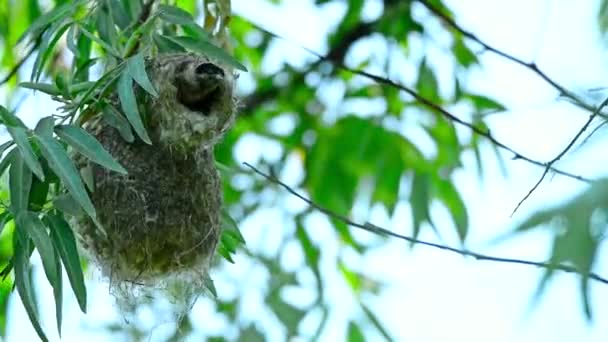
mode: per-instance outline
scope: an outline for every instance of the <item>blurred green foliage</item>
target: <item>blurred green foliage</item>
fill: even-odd
[[[66,147],[85,142],[85,151],[108,167],[121,168],[78,131],[44,120],[32,131],[19,120],[18,94],[31,87],[64,102],[64,121],[77,126],[91,111],[103,108],[126,138],[133,139],[130,125],[141,139],[147,138],[129,87],[133,81],[147,89],[142,57],[154,49],[160,52],[191,50],[208,54],[236,68],[249,70],[241,75],[254,85],[242,91],[242,113],[215,153],[223,172],[225,205],[223,242],[219,249],[217,272],[227,268],[226,262],[237,262],[235,255],[268,271],[267,287],[256,291],[286,337],[301,335],[316,339],[330,320],[330,302],[324,292],[327,266],[339,273],[360,305],[344,328],[349,341],[366,341],[366,328],[388,340],[392,337],[365,300],[376,293],[383,284],[354,269],[339,254],[328,254],[315,238],[315,228],[306,221],[312,210],[284,211],[290,226],[279,232],[279,246],[274,252],[246,245],[238,225],[282,196],[266,180],[243,170],[233,154],[238,145],[252,135],[280,147],[280,157],[246,161],[282,176],[294,162],[302,174],[292,186],[309,196],[314,202],[341,215],[352,215],[355,203],[364,197],[366,206],[381,205],[391,217],[400,202],[410,205],[412,236],[417,237],[423,229],[435,229],[430,209],[434,203],[444,206],[452,216],[454,233],[464,245],[470,228],[466,205],[451,179],[466,152],[476,156],[480,177],[484,170],[481,155],[482,138],[463,131],[394,88],[377,84],[335,67],[344,63],[354,68],[374,67],[385,70],[388,78],[406,80],[420,95],[446,108],[464,104],[470,122],[484,129],[486,115],[506,109],[492,98],[467,91],[462,78],[480,62],[470,44],[455,31],[430,25],[432,14],[414,15],[415,1],[383,0],[381,13],[371,21],[364,16],[365,0],[316,0],[318,8],[339,2],[346,10],[328,37],[319,37],[327,47],[322,62],[302,50],[308,62],[301,66],[284,61],[269,73],[263,66],[279,39],[249,21],[247,15],[231,17],[230,28],[234,58],[209,41],[209,33],[195,23],[201,15],[199,2],[192,0],[164,0],[152,13],[162,21],[138,22],[145,3],[140,0],[61,1],[9,0],[0,2],[0,72],[12,71],[31,48],[32,70],[22,70],[1,86],[8,94],[2,115],[13,140],[2,146],[3,157],[0,168],[10,178],[0,195],[2,232],[0,236],[0,265],[4,266],[0,291],[0,332],[5,333],[7,299],[11,292],[13,279],[35,327],[38,321],[29,274],[29,256],[35,245],[42,257],[49,282],[61,290],[61,263],[66,268],[69,280],[83,311],[86,297],[72,235],[62,216],[82,209],[93,216],[82,181],[64,162]],[[597,233],[592,218],[598,216],[605,223],[604,193],[602,186],[562,207],[536,214],[517,228],[517,232],[558,221],[566,233],[556,234],[551,262],[571,262],[585,272],[590,272],[603,231]],[[226,318],[233,330],[209,340],[266,340],[258,322],[245,320],[240,313],[247,293],[238,291],[221,295],[213,303],[217,315]],[[378,242],[359,241],[342,221],[331,219],[338,248],[363,255]],[[437,62],[412,48],[413,43],[431,42],[440,34],[442,48],[447,52],[450,74],[439,82]],[[306,287],[315,293],[315,299],[307,306],[296,304],[283,294],[284,289]],[[104,100],[117,80],[126,118],[108,109]],[[295,244],[305,258],[303,264],[288,269],[281,260],[287,248]],[[176,326],[174,340],[187,336],[198,323],[196,317],[187,316]],[[368,51],[353,54],[354,48],[368,38],[385,47],[391,54]],[[148,332],[118,323],[106,328],[141,340]],[[304,332],[299,328],[303,319],[312,313],[320,317],[316,330]],[[330,107],[322,90],[331,86],[342,90],[332,93],[332,102],[344,104],[344,110]],[[403,133],[404,125],[424,136],[429,143],[424,144]],[[310,271],[317,285],[303,284],[296,274]],[[289,131],[278,130],[271,124],[279,120],[290,121]],[[440,0],[430,1],[448,16],[453,16]],[[404,78],[401,72],[405,64],[417,72]],[[58,193],[59,183],[68,187],[70,198]],[[587,298],[588,277],[582,276],[582,293]],[[17,86],[26,74],[31,82]],[[15,223],[32,229],[15,230]],[[553,272],[549,268],[540,288]],[[50,117],[53,112],[40,112],[41,117]],[[581,211],[589,215],[581,220]],[[586,313],[591,315],[587,300]]]

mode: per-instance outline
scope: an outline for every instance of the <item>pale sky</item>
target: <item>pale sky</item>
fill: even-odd
[[[471,260],[422,246],[411,251],[404,242],[393,240],[361,258],[348,251],[338,252],[332,240],[334,236],[322,215],[313,215],[307,225],[314,228],[315,241],[329,254],[341,253],[349,266],[384,280],[387,285],[378,298],[370,298],[368,303],[399,341],[497,341],[604,341],[608,333],[608,308],[602,304],[608,301],[608,287],[593,283],[592,294],[595,323],[585,322],[578,294],[578,278],[569,274],[558,273],[537,305],[531,305],[531,298],[542,273],[536,268]],[[596,1],[456,0],[446,2],[456,13],[458,23],[492,45],[526,59],[533,59],[552,77],[572,90],[582,91],[604,85],[608,75],[605,50],[596,28]],[[527,214],[552,203],[559,203],[583,188],[582,184],[562,177],[549,178],[513,218],[510,212],[541,175],[542,169],[517,161],[505,160],[510,175],[504,179],[488,147],[485,155],[484,180],[478,179],[472,155],[465,157],[465,168],[454,177],[468,207],[471,225],[470,249],[488,254],[541,261],[547,257],[549,236],[541,232],[530,234],[499,245],[488,245],[488,241],[509,229]],[[490,54],[481,57],[482,65],[468,77],[469,89],[499,98],[511,111],[492,117],[491,129],[500,141],[536,159],[549,161],[570,140],[588,116],[564,102],[555,102],[556,92],[527,70]],[[282,61],[298,64],[309,57],[297,44],[321,52],[326,48],[319,37],[330,30],[344,9],[341,5],[330,5],[319,13],[309,0],[285,0],[283,6],[274,6],[263,0],[233,0],[233,10],[294,43],[278,42],[272,47],[275,55],[266,62],[265,69],[270,72]],[[96,336],[100,331],[87,331],[82,325],[94,326],[115,319],[106,285],[90,282],[89,314],[83,317],[71,295],[66,295],[63,341],[107,341],[109,336]],[[332,320],[322,337],[323,341],[344,340],[347,316],[361,317],[346,285],[335,270],[325,265],[327,298],[333,298]],[[250,247],[272,250],[275,240],[259,238],[270,232],[288,229],[280,208],[268,208],[246,220],[241,227]],[[593,157],[607,149],[601,141],[605,133],[599,133],[595,143],[564,159],[560,166],[579,175],[602,176],[608,170]],[[37,339],[15,294],[10,303],[8,341],[32,341]],[[410,216],[406,205],[400,205],[390,221],[383,211],[375,208],[360,217],[404,234],[410,234]],[[279,148],[264,140],[250,137],[234,151],[237,161],[255,162],[261,152],[271,159]],[[248,288],[261,288],[268,276],[239,257],[237,263],[223,268],[231,278],[246,279]],[[220,332],[225,323],[213,317],[208,301],[201,301],[193,311],[202,328]],[[443,208],[433,207],[434,221],[448,243],[455,243],[452,225]],[[49,333],[54,331],[54,317],[50,291],[43,285],[46,298],[43,302],[44,323]],[[243,320],[258,315],[262,298],[250,298],[244,307]],[[303,205],[283,192],[276,203],[285,203],[291,211]],[[293,160],[287,181],[293,183],[299,179],[298,161]],[[297,265],[301,260],[301,252],[285,255],[285,265]],[[371,19],[378,13],[380,1],[369,1],[367,13]],[[38,100],[28,103],[24,110],[34,113],[45,101]],[[218,279],[220,296],[242,290],[220,286],[226,280]],[[601,252],[596,269],[601,275],[607,254]],[[161,325],[151,336],[152,341],[162,340],[163,330]],[[428,229],[421,237],[430,240],[437,239]],[[361,239],[375,239],[364,232],[354,232]],[[301,325],[314,327],[315,319],[310,317]],[[272,318],[262,318],[264,327],[272,327]],[[439,53],[432,46],[423,52],[431,56]],[[426,18],[426,12],[417,8],[415,14]],[[270,329],[271,339],[282,335]],[[302,291],[301,300],[306,302],[306,291]],[[359,49],[363,55],[373,50]],[[301,280],[309,284],[305,274]],[[38,273],[40,283],[46,283]]]

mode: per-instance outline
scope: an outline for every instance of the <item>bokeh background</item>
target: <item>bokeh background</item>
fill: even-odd
[[[243,106],[237,124],[216,151],[217,160],[233,171],[224,173],[226,205],[246,240],[248,248],[238,251],[233,264],[219,257],[212,271],[219,298],[201,297],[186,318],[178,322],[167,302],[155,301],[141,307],[135,316],[126,317],[117,311],[105,281],[90,264],[87,272],[88,314],[81,314],[71,292],[65,291],[63,341],[266,340],[291,340],[508,341],[604,341],[608,333],[607,285],[590,283],[592,318],[584,315],[579,276],[556,272],[540,295],[535,294],[545,270],[534,267],[482,261],[350,228],[308,207],[305,203],[243,166],[244,161],[265,170],[317,203],[362,223],[369,222],[401,234],[496,256],[541,261],[549,259],[557,232],[548,225],[525,233],[510,234],[519,223],[540,210],[565,203],[590,187],[584,183],[551,174],[514,215],[513,209],[538,180],[544,170],[496,149],[491,143],[433,113],[406,94],[335,67],[342,63],[407,85],[464,120],[489,127],[496,139],[538,161],[549,161],[563,149],[591,114],[571,103],[529,69],[493,54],[450,28],[418,1],[362,0],[232,0],[234,54],[250,71],[240,75],[238,87]],[[534,61],[545,73],[595,106],[603,99],[608,72],[599,1],[535,0],[491,1],[455,0],[431,2],[484,42],[526,61]],[[605,131],[600,127],[594,136],[560,160],[558,167],[592,179],[604,176]],[[14,108],[27,125],[33,125],[57,105],[43,94],[5,87],[0,89],[1,103]],[[3,331],[6,341],[34,341],[38,339],[16,294],[3,284]],[[24,19],[15,14],[33,1],[1,0],[0,11],[6,19],[1,56],[6,70],[24,52],[11,49],[10,41]],[[52,294],[35,254],[33,267],[43,325],[56,341]],[[61,46],[45,77],[50,77],[71,60]],[[600,248],[594,259],[594,271],[605,271],[606,253]],[[175,1],[180,7],[200,15],[200,4],[194,1]],[[27,60],[19,77],[26,79],[33,60]],[[54,1],[40,1],[40,9],[52,7]],[[306,49],[328,57],[324,63]]]

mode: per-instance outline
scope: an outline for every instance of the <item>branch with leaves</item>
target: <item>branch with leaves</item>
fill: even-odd
[[[569,273],[574,273],[594,280],[604,284],[608,285],[608,279],[592,272],[586,272],[575,267],[563,264],[547,262],[538,262],[521,259],[497,257],[474,252],[464,249],[460,249],[444,245],[426,241],[396,233],[387,229],[368,222],[362,224],[354,221],[343,215],[334,212],[316,203],[299,193],[276,177],[268,173],[263,172],[249,163],[243,164],[257,174],[263,177],[268,181],[281,187],[289,193],[303,201],[310,207],[330,217],[350,226],[376,234],[384,236],[388,236],[400,239],[412,243],[426,246],[461,255],[467,257],[471,257],[477,260],[489,261],[501,263],[516,264],[533,266],[551,270],[557,270]]]
[[[501,142],[491,134],[490,130],[479,127],[471,123],[461,119],[433,101],[423,96],[413,89],[409,87],[391,80],[389,78],[377,75],[366,71],[354,69],[347,66],[341,62],[331,59],[303,46],[297,45],[302,49],[317,57],[319,62],[326,61],[338,68],[343,70],[369,79],[379,84],[395,88],[408,94],[420,103],[432,111],[437,112],[449,121],[467,128],[477,135],[482,136],[498,147],[513,154],[513,159],[523,160],[531,164],[551,170],[557,174],[591,184],[594,180],[559,169],[553,166],[552,162],[543,162],[533,159]],[[288,41],[283,37],[258,26],[259,29],[279,39]],[[599,111],[602,107],[595,109]]]
[[[597,111],[597,115],[608,119],[608,115],[602,113],[597,107],[586,102],[581,97],[570,91],[565,87],[556,81],[543,71],[539,67],[535,62],[527,62],[522,59],[497,48],[487,43],[481,39],[475,34],[465,29],[461,26],[453,19],[436,6],[427,0],[413,0],[425,6],[433,15],[435,15],[451,28],[469,39],[480,45],[486,50],[528,69],[545,81],[558,91],[560,95],[571,100],[574,104],[591,112]]]

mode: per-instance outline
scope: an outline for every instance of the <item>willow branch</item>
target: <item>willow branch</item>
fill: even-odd
[[[576,142],[588,128],[593,121],[599,114],[604,107],[608,105],[608,98],[606,98],[593,112],[583,126],[579,130],[564,149],[555,157],[550,161],[548,162],[546,167],[543,173],[540,178],[524,197],[522,198],[513,211],[511,215],[513,215],[519,208],[532,194],[540,185],[545,178],[549,171],[552,166],[558,161],[573,147]]]
[[[466,30],[438,8],[433,5],[427,0],[416,0],[425,7],[432,13],[453,29],[461,34],[465,37],[481,45],[484,49],[515,63],[520,65],[532,71],[558,91],[563,96],[571,100],[577,105],[592,112],[588,119],[563,150],[553,159],[546,163],[545,169],[540,178],[516,206],[512,214],[513,215],[541,184],[555,163],[561,159],[574,145],[597,116],[601,116],[606,117],[600,112],[608,103],[608,98],[601,103],[598,107],[593,106],[585,102],[578,96],[551,78],[533,62],[527,62],[523,60],[496,48],[485,42],[471,32]]]
[[[442,115],[448,120],[452,122],[468,128],[474,133],[479,135],[485,138],[498,147],[513,154],[513,159],[520,159],[532,164],[539,166],[552,171],[557,174],[578,180],[587,183],[593,183],[594,181],[588,178],[555,168],[551,162],[542,162],[531,158],[519,152],[503,143],[494,137],[489,130],[484,129],[459,118],[431,100],[421,95],[413,89],[384,77],[373,74],[365,71],[352,69],[341,63],[337,63],[333,61],[329,61],[335,66],[346,71],[365,77],[379,84],[389,86],[400,90],[410,95],[417,101],[426,107]],[[320,59],[324,59],[324,57],[309,49],[303,48],[315,55]],[[598,111],[602,107],[597,107]]]
[[[580,275],[608,285],[608,279],[592,272],[583,272],[575,267],[559,263],[541,262],[512,258],[497,257],[473,252],[465,249],[461,249],[421,240],[396,233],[376,225],[369,223],[362,224],[354,221],[343,215],[334,212],[314,202],[296,191],[273,175],[265,173],[248,163],[243,164],[270,182],[280,186],[289,193],[303,201],[310,207],[330,217],[350,226],[380,235],[394,237],[411,243],[425,246],[460,255],[467,257],[471,257],[477,260],[491,261],[501,263],[516,264],[532,266],[553,270],[559,270],[568,273],[575,273]]]
[[[522,59],[499,49],[485,42],[472,32],[465,29],[429,1],[427,0],[414,0],[426,7],[433,15],[439,18],[450,27],[464,36],[480,45],[486,50],[524,67],[530,70],[558,91],[560,95],[572,100],[574,104],[591,112],[595,112],[598,108],[583,100],[583,99],[567,89],[559,83],[550,77],[542,70],[538,66],[534,61],[530,62],[527,62]],[[608,118],[608,116],[602,113],[598,109],[596,116]]]

